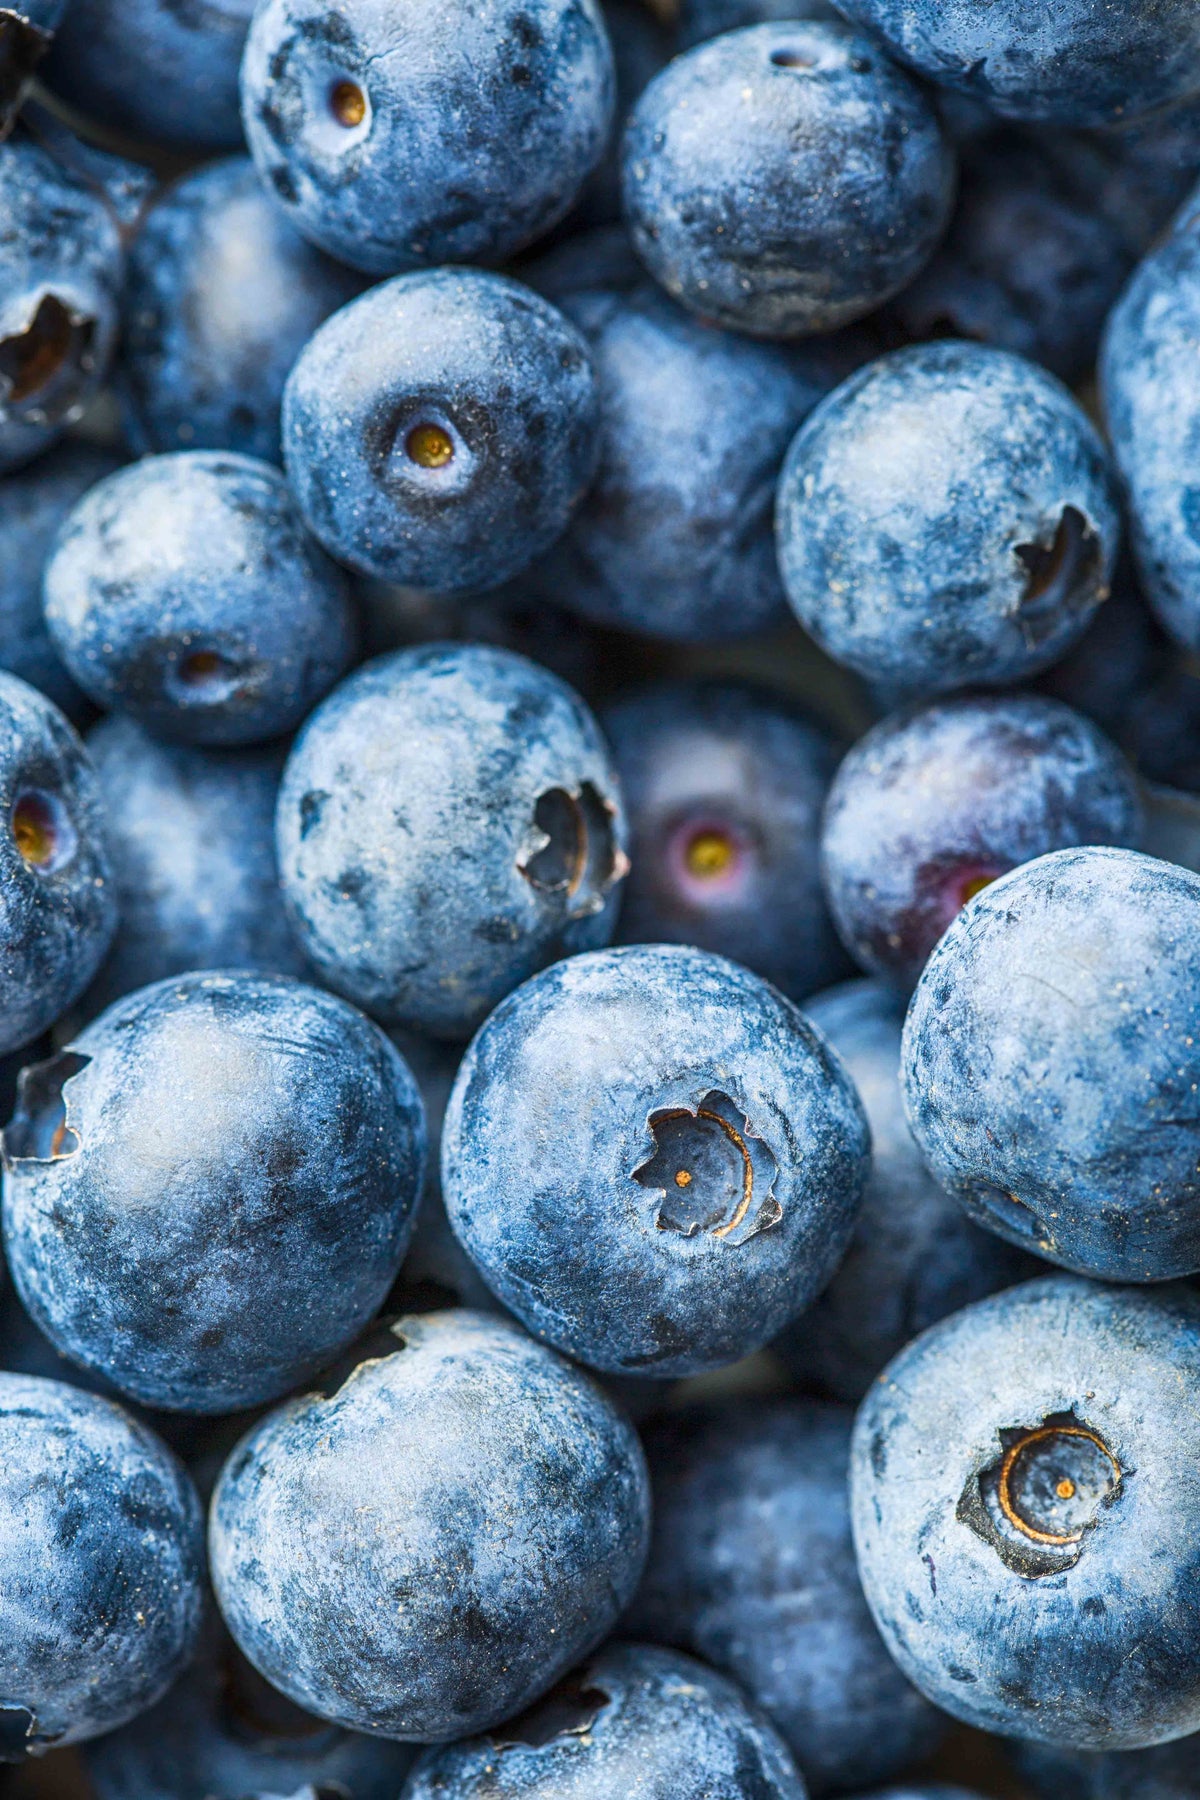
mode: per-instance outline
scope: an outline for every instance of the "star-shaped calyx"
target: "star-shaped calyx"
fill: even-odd
[[[772,1191],[778,1172],[777,1159],[736,1104],[721,1090],[710,1090],[692,1107],[671,1106],[651,1113],[647,1122],[655,1145],[652,1155],[632,1172],[634,1180],[661,1196],[656,1222],[659,1229],[690,1237],[704,1232],[736,1246],[780,1221],[783,1209]]]

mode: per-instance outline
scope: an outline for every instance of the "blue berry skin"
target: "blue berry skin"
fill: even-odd
[[[676,58],[643,94],[627,125],[623,155],[623,200],[635,247],[653,276],[675,300],[722,326],[766,337],[786,337],[831,330],[869,313],[910,281],[929,257],[950,215],[955,163],[931,103],[905,73],[889,63],[877,44],[840,23],[780,21],[726,34]]]
[[[357,624],[347,578],[308,536],[282,474],[264,462],[227,453],[196,451],[146,458],[94,486],[65,519],[44,576],[45,615],[51,637],[73,678],[99,705],[124,711],[164,737],[192,744],[235,745],[261,741],[294,728],[349,666],[357,649]]]
[[[117,370],[127,436],[138,453],[193,449],[229,450],[279,464],[282,459],[280,413],[286,377],[305,343],[328,316],[360,292],[360,278],[313,249],[286,221],[264,192],[250,160],[237,156],[201,168],[177,183],[150,212],[129,249],[123,344]]]
[[[629,813],[631,868],[623,893],[618,938],[625,943],[686,943],[729,957],[760,974],[796,1001],[837,979],[847,966],[825,905],[819,878],[820,813],[838,755],[832,739],[788,701],[766,690],[728,682],[662,682],[611,705],[600,719],[614,754]]]
[[[1200,20],[1189,0],[1136,0],[1115,10],[1108,0],[1061,0],[1051,8],[1032,8],[1020,0],[845,0],[843,10],[865,29],[879,36],[894,54],[927,79],[982,100],[994,112],[1011,118],[1053,121],[1061,125],[1096,126],[1125,122],[1190,95],[1200,84]]]
[[[277,810],[277,846],[285,894],[300,945],[325,982],[382,1020],[450,1038],[468,1036],[505,994],[547,962],[607,944],[615,924],[617,888],[627,866],[623,805],[609,753],[594,719],[572,689],[524,657],[482,645],[433,644],[378,658],[344,682],[307,722],[286,765]]]
[[[909,1121],[930,1170],[980,1224],[1064,1267],[1105,1279],[1151,1282],[1200,1271],[1200,1132],[1191,1098],[1200,1058],[1200,876],[1129,850],[1095,847],[1055,851],[999,879],[963,910],[934,950],[911,1003],[904,1034],[903,1079]]]
[[[786,448],[803,419],[849,368],[844,346],[812,345],[796,351],[748,342],[702,325],[643,282],[635,293],[583,292],[563,303],[587,337],[594,358],[599,396],[598,465],[595,479],[559,542],[529,577],[539,592],[588,620],[672,641],[709,641],[745,635],[786,618],[786,603],[772,541],[772,491]]]
[[[798,20],[828,22],[840,22],[843,16],[826,0],[682,0],[679,10],[677,28],[678,46],[681,51],[690,49],[702,42],[734,30],[769,22]]]
[[[1037,1800],[1193,1800],[1196,1790],[1197,1742],[1191,1737],[1145,1749],[1132,1751],[1088,1752],[1043,1745],[1021,1745],[1015,1758],[1020,1775]]]
[[[60,524],[88,489],[120,466],[116,456],[81,443],[66,443],[27,468],[0,479],[0,540],[5,548],[0,564],[0,666],[40,690],[69,716],[78,717],[88,704],[67,672],[52,643],[45,624],[42,599],[43,572]]]
[[[1192,350],[1200,321],[1200,216],[1197,212],[1144,259],[1109,318],[1100,361],[1101,391],[1106,423],[1125,491],[1134,554],[1146,599],[1166,631],[1188,651],[1200,650],[1200,514],[1188,472],[1200,438],[1200,388]]]
[[[66,0],[13,0],[0,8],[0,139],[8,134],[19,112],[34,74],[49,48],[65,8]]]
[[[184,1668],[195,1646],[203,1608],[203,1518],[194,1488],[183,1468],[154,1434],[113,1403],[59,1382],[0,1373],[0,1589],[0,1639],[0,1750],[6,1763],[96,1736],[122,1725],[155,1702]]]
[[[876,1621],[901,1669],[932,1699],[959,1719],[1008,1736],[1087,1749],[1130,1749],[1196,1732],[1200,1717],[1200,1474],[1200,1431],[1191,1397],[1200,1369],[1200,1302],[1181,1288],[1150,1295],[1057,1276],[1023,1285],[956,1314],[920,1337],[892,1362],[858,1411],[851,1465],[851,1507],[860,1574]]]
[[[88,755],[69,722],[49,700],[17,678],[0,671],[0,878],[0,1054],[31,1043],[76,1001],[100,967],[117,925],[117,907],[102,792]]]
[[[120,919],[111,950],[85,1000],[86,1018],[139,987],[189,971],[226,968],[303,977],[308,970],[290,929],[279,881],[274,844],[274,812],[284,756],[276,747],[218,751],[161,743],[129,717],[114,716],[99,723],[85,740],[106,802],[111,869]]]
[[[1143,823],[1139,785],[1118,748],[1092,722],[1049,698],[1018,695],[955,696],[893,714],[871,729],[847,754],[834,778],[825,808],[821,838],[822,873],[830,909],[843,940],[863,968],[911,992],[937,940],[971,897],[1000,874],[1046,853],[1079,844],[1113,844],[1140,849]]]
[[[400,1800],[560,1800],[560,1795],[584,1795],[593,1800],[749,1800],[806,1800],[806,1789],[778,1735],[732,1684],[690,1658],[653,1645],[610,1644],[526,1714],[481,1738],[426,1752],[414,1769]]]
[[[881,686],[917,697],[973,684],[1004,685],[1046,667],[1073,645],[1108,592],[1121,529],[1113,480],[1104,443],[1070,394],[1048,373],[1009,352],[946,340],[884,356],[849,378],[805,421],[788,452],[779,484],[775,525],[783,579],[794,613],[830,655]]]
[[[808,1001],[804,1011],[841,1058],[866,1108],[872,1140],[872,1170],[849,1248],[827,1288],[806,1313],[785,1331],[774,1347],[805,1387],[841,1401],[858,1403],[887,1362],[922,1330],[966,1305],[1043,1271],[1038,1261],[977,1226],[929,1174],[906,1122],[900,1080],[903,1003],[882,983],[865,980],[844,984]]]
[[[897,1670],[872,1621],[859,1582],[850,1530],[847,1472],[853,1415],[849,1408],[791,1399],[757,1402],[751,1410],[741,1400],[663,1416],[644,1433],[654,1504],[654,1525],[647,1568],[627,1629],[692,1652],[735,1680],[770,1717],[791,1750],[813,1795],[839,1792],[892,1777],[934,1750],[946,1723]]]
[[[119,229],[101,194],[32,142],[22,139],[0,145],[0,473],[19,467],[47,449],[81,413],[103,377],[116,340],[124,259]]]
[[[847,1245],[869,1167],[869,1135],[861,1104],[841,1064],[791,1003],[749,971],[698,949],[671,945],[615,949],[557,963],[500,1004],[466,1051],[448,1107],[442,1142],[442,1189],[453,1228],[494,1293],[537,1335],[601,1371],[663,1378],[694,1374],[735,1360],[766,1343],[824,1288]]]
[[[305,236],[349,265],[380,276],[446,263],[503,261],[563,219],[606,148],[615,109],[614,57],[596,0],[484,0],[476,6],[419,0],[401,13],[387,0],[263,0],[255,13],[242,70],[242,103],[247,140],[264,183]]]
[[[22,1301],[61,1353],[104,1374],[133,1399],[169,1410],[218,1414],[270,1400],[322,1367],[363,1328],[384,1298],[403,1258],[421,1185],[425,1138],[419,1095],[403,1059],[378,1029],[336,997],[280,977],[201,972],[157,983],[117,1002],[55,1057],[26,1071],[16,1115],[4,1134],[4,1227],[10,1266]]]
[[[236,148],[242,138],[238,101],[238,72],[254,0],[198,0],[192,5],[177,0],[95,0],[72,0],[42,73],[48,86],[83,114],[129,136],[185,151],[210,152]]]
[[[519,283],[479,271],[447,269],[412,275],[378,286],[331,317],[302,352],[284,390],[283,453],[290,481],[309,526],[333,556],[364,573],[408,585],[446,591],[498,586],[547,548],[561,532],[595,469],[598,411],[594,373],[583,338],[555,308]]]
[[[210,1521],[210,1561],[219,1604],[239,1647],[266,1678],[301,1706],[353,1729],[432,1743],[487,1729],[533,1702],[608,1633],[638,1584],[649,1532],[649,1485],[634,1429],[589,1379],[508,1323],[461,1310],[400,1319],[395,1350],[363,1362],[332,1395],[295,1398],[266,1418],[236,1449],[218,1481]]]

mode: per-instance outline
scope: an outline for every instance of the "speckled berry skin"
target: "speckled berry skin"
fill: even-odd
[[[239,156],[205,166],[178,182],[150,211],[129,250],[122,347],[117,372],[127,436],[140,453],[193,449],[230,450],[279,464],[282,456],[280,414],[285,381],[298,355],[318,325],[360,291],[361,279],[312,248],[286,221],[265,193],[249,159]]]
[[[877,981],[847,982],[805,1002],[806,1015],[826,1036],[845,1065],[867,1112],[872,1142],[872,1169],[848,1251],[821,1297],[776,1341],[775,1348],[805,1387],[842,1401],[859,1402],[886,1363],[921,1331],[960,1308],[1044,1270],[1037,1261],[975,1224],[927,1171],[906,1120],[899,1078],[903,1005],[893,991]]]
[[[1188,0],[1135,0],[1116,9],[1106,0],[1061,0],[1050,9],[1032,9],[1019,0],[851,0],[842,9],[885,42],[890,51],[928,79],[983,100],[993,112],[1013,118],[1050,120],[1061,125],[1098,126],[1126,121],[1190,95],[1200,84],[1200,21]]]
[[[832,330],[871,311],[912,279],[931,253],[950,215],[955,163],[930,102],[906,74],[890,63],[876,44],[840,22],[782,21],[728,33],[677,57],[642,95],[625,130],[622,195],[637,254],[667,293],[706,319],[759,336],[779,338]]]
[[[201,1508],[187,1473],[155,1435],[115,1404],[60,1382],[0,1373],[0,1623],[0,1724],[5,1762],[93,1737],[126,1723],[158,1699],[185,1666],[194,1648],[202,1616],[203,1548]]]
[[[500,586],[558,537],[595,469],[598,413],[594,373],[583,338],[562,314],[523,285],[482,271],[440,270],[398,278],[373,289],[327,320],[302,352],[284,390],[283,437],[287,473],[309,526],[331,554],[360,571],[399,583],[443,591]]]
[[[372,1317],[400,1267],[421,1186],[425,1139],[419,1096],[404,1060],[380,1031],[341,1000],[295,981],[247,974],[198,973],[157,983],[117,1002],[54,1058],[27,1071],[15,1117],[4,1133],[4,1228],[10,1267],[25,1306],[58,1349],[145,1403],[171,1410],[220,1414],[272,1399],[324,1366]]]
[[[806,1788],[778,1735],[732,1684],[691,1658],[653,1645],[611,1643],[529,1713],[482,1738],[427,1752],[412,1772],[401,1800],[559,1800],[559,1796],[587,1794],[589,1800],[764,1800],[805,1800]]]
[[[127,712],[161,736],[190,743],[238,745],[274,737],[296,726],[351,663],[357,647],[357,622],[346,577],[309,537],[281,473],[262,461],[221,452],[195,451],[145,458],[93,487],[65,519],[44,575],[45,618],[52,638],[71,675],[99,705]]]
[[[80,414],[102,379],[116,341],[124,258],[119,230],[101,195],[31,141],[20,139],[0,145],[0,473],[19,467],[50,447]]]
[[[1092,722],[1051,699],[1024,695],[954,696],[892,715],[870,730],[841,761],[826,803],[821,836],[821,865],[830,910],[845,943],[862,967],[910,992],[938,939],[972,894],[1003,872],[1051,851],[1080,844],[1113,844],[1140,849],[1143,823],[1139,788],[1132,770],[1117,747]]]
[[[567,213],[586,177],[603,157],[615,112],[613,53],[595,0],[486,0],[475,6],[422,0],[400,12],[384,0],[264,0],[256,12],[241,73],[246,136],[264,182],[303,234],[339,259],[378,276],[444,263],[501,261],[546,232]],[[342,84],[357,97],[351,110],[337,107]]]
[[[237,76],[254,0],[124,0],[116,7],[108,0],[70,0],[69,11],[42,72],[48,86],[82,113],[128,135],[183,150],[199,152],[232,149],[241,142]]]
[[[85,444],[67,443],[46,455],[27,468],[0,479],[0,540],[5,548],[0,564],[0,666],[38,689],[69,715],[78,715],[87,702],[67,673],[49,637],[44,618],[42,594],[43,571],[60,524],[84,493],[120,465],[113,455]]]
[[[665,1378],[691,1374],[735,1360],[765,1343],[825,1286],[849,1239],[869,1164],[868,1126],[853,1086],[829,1048],[791,1003],[748,970],[696,949],[670,945],[620,948],[558,963],[508,997],[489,1018],[464,1056],[448,1109],[441,1146],[443,1191],[453,1228],[492,1289],[537,1335],[600,1370]]]
[[[220,1608],[242,1650],[264,1675],[297,1703],[352,1728],[404,1739],[440,1741],[488,1729],[535,1700],[609,1632],[641,1575],[649,1529],[649,1489],[642,1452],[632,1427],[588,1378],[505,1322],[460,1310],[399,1320],[401,1348],[361,1364],[329,1399],[314,1394],[287,1402],[252,1431],[228,1461],[213,1498],[209,1554]]]
[[[778,550],[785,585],[794,613],[831,656],[882,686],[914,697],[974,684],[1005,685],[1050,665],[1077,640],[1108,591],[1121,530],[1114,485],[1103,441],[1069,393],[1048,373],[1006,351],[945,340],[894,353],[859,370],[823,401],[797,433],[781,474],[776,511]]]
[[[830,736],[789,701],[764,689],[728,682],[660,682],[610,706],[600,717],[614,754],[629,813],[631,869],[623,893],[618,937],[623,943],[689,943],[744,964],[797,1000],[836,979],[847,966],[824,902],[819,879],[819,822],[838,752]]]
[[[667,1415],[644,1431],[654,1502],[654,1528],[646,1572],[626,1628],[693,1653],[731,1677],[766,1711],[787,1742],[813,1795],[845,1791],[898,1774],[935,1749],[945,1723],[897,1669],[879,1637],[862,1594],[854,1558],[846,1483],[852,1421],[851,1409],[808,1401],[759,1399],[751,1410],[741,1400]]]
[[[1194,1733],[1200,1720],[1200,1550],[1195,1516],[1200,1505],[1200,1430],[1190,1396],[1200,1371],[1200,1301],[1180,1288],[1147,1295],[1059,1276],[1026,1284],[966,1309],[921,1336],[892,1362],[863,1404],[856,1423],[851,1473],[852,1516],[860,1572],[876,1621],[900,1667],[953,1716],[1004,1735],[1093,1749],[1136,1748]]]
[[[1042,857],[993,883],[963,910],[933,952],[910,1006],[904,1034],[903,1077],[908,1117],[927,1164],[977,1221],[1017,1244],[1081,1273],[1127,1282],[1161,1280],[1200,1270],[1200,1133],[1191,1099],[1200,1070],[1200,877],[1173,864],[1115,848],[1079,848]]]
[[[32,76],[48,50],[65,8],[66,0],[13,0],[0,8],[0,139],[11,129],[26,95]]]
[[[118,922],[103,800],[94,769],[77,734],[52,702],[16,677],[0,672],[0,881],[0,1054],[33,1042],[77,999],[99,968]]]
[[[114,716],[98,723],[85,740],[105,799],[111,868],[120,920],[110,953],[84,999],[85,1018],[139,987],[189,971],[226,968],[303,977],[309,972],[288,923],[279,881],[274,844],[274,812],[284,756],[276,747],[218,751],[162,743],[129,717]]]
[[[301,947],[326,982],[381,1019],[446,1037],[467,1036],[507,992],[550,960],[607,944],[613,932],[619,882],[626,866],[624,809],[609,753],[592,715],[570,688],[522,656],[486,646],[434,644],[378,658],[344,682],[309,720],[286,765],[277,811],[277,843],[284,890]]]
[[[1038,1800],[1191,1800],[1195,1793],[1198,1744],[1190,1737],[1136,1751],[1087,1752],[1043,1745],[1020,1745],[1014,1758],[1021,1777]]]
[[[543,596],[591,621],[671,641],[705,641],[742,636],[786,618],[786,606],[772,539],[772,493],[785,450],[802,420],[853,364],[838,347],[815,345],[792,352],[714,331],[686,314],[643,281],[632,294],[593,290],[563,301],[588,340],[596,370],[599,410],[597,475],[561,538],[527,578]]]

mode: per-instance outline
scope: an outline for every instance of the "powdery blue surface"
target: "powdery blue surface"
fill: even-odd
[[[217,1595],[227,1623],[249,1660],[296,1702],[353,1728],[434,1742],[486,1729],[529,1704],[608,1633],[641,1574],[649,1526],[649,1496],[644,1461],[633,1429],[587,1378],[507,1323],[462,1311],[401,1319],[397,1351],[361,1364],[333,1396],[296,1398],[269,1416],[235,1450],[218,1482],[210,1522],[210,1556]]]
[[[845,1250],[869,1165],[868,1131],[857,1096],[840,1063],[792,1004],[746,969],[695,949],[675,945],[621,948],[558,963],[497,1006],[465,1054],[447,1112],[442,1147],[443,1188],[452,1226],[491,1288],[538,1335],[602,1370],[662,1377],[689,1374],[730,1362],[762,1345],[821,1291]]]

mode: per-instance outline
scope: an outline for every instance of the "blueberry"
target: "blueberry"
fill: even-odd
[[[88,0],[69,0],[69,10],[44,67],[47,85],[76,109],[121,133],[184,150],[200,152],[235,148],[241,140],[237,84],[239,64],[255,0]]]
[[[905,1026],[903,1076],[909,1120],[928,1166],[979,1222],[1011,1241],[1078,1272],[1127,1281],[1158,1280],[1200,1270],[1200,1130],[1192,1097],[1200,1036],[1200,876],[1122,848],[1063,849],[1019,868],[986,888],[954,921],[928,961]]]
[[[822,871],[831,912],[845,943],[861,966],[907,990],[914,986],[934,945],[967,900],[1002,873],[1048,852],[1081,843],[1141,846],[1142,810],[1137,781],[1119,750],[1088,720],[1055,701],[1032,695],[953,697],[891,715],[853,746],[837,771],[826,805],[821,836]]]
[[[623,155],[623,199],[635,246],[649,270],[673,297],[708,319],[758,336],[786,337],[832,329],[868,313],[910,281],[928,259],[950,215],[955,165],[932,106],[908,76],[889,62],[876,43],[840,23],[782,21],[728,33],[676,58],[643,94],[627,126]]]
[[[44,1031],[79,997],[98,969],[115,931],[117,911],[101,792],[92,764],[74,730],[52,702],[17,678],[0,671],[0,818],[7,822],[0,834],[0,1053],[28,1044]]]
[[[242,101],[247,140],[265,184],[304,234],[342,261],[378,275],[445,263],[504,260],[563,219],[606,147],[616,101],[612,52],[596,0],[484,0],[472,5],[413,0],[400,17],[388,0],[264,0],[255,13],[242,70]]]
[[[403,1800],[559,1800],[560,1795],[585,1795],[591,1800],[705,1800],[805,1800],[806,1789],[778,1735],[732,1684],[688,1657],[646,1645],[612,1643],[521,1716],[480,1738],[426,1753],[412,1773]]]
[[[667,1416],[645,1434],[654,1503],[654,1531],[643,1583],[629,1628],[696,1654],[733,1678],[764,1709],[787,1741],[814,1796],[888,1779],[935,1748],[944,1722],[895,1667],[870,1617],[855,1567],[846,1484],[852,1420],[851,1410],[807,1401],[759,1401],[750,1412],[741,1400]]]
[[[280,410],[286,376],[310,336],[331,313],[355,296],[362,284],[355,275],[321,255],[293,230],[265,194],[249,159],[232,158],[204,167],[177,183],[148,215],[130,249],[122,352],[118,370],[128,435],[140,452],[191,448],[230,450],[278,463],[281,459]]]
[[[729,682],[663,683],[618,702],[602,715],[624,790],[630,819],[631,871],[623,893],[619,937],[627,943],[686,942],[740,961],[797,1000],[835,979],[846,966],[824,903],[818,872],[819,814],[837,758],[832,740],[788,701],[766,690]]]
[[[1200,84],[1200,21],[1190,0],[1132,0],[1116,9],[1108,0],[1062,0],[1048,8],[1030,8],[1025,0],[844,0],[843,11],[884,40],[891,52],[927,78],[983,100],[995,112],[1007,117],[1051,120],[1068,125],[1097,126],[1135,118],[1191,94]]]
[[[144,985],[188,971],[225,968],[303,976],[307,969],[290,929],[279,883],[274,842],[274,813],[284,754],[274,747],[218,751],[160,743],[129,717],[111,717],[90,732],[86,745],[105,796],[111,869],[121,919],[110,953],[85,998],[85,1017]]]
[[[916,696],[979,683],[1003,685],[1049,665],[1078,639],[1109,588],[1119,535],[1119,518],[1106,449],[1088,418],[1054,377],[1020,358],[992,348],[949,341],[903,350],[860,369],[820,404],[795,437],[780,477],[776,524],[782,576],[795,614],[830,655],[877,683]]]
[[[1041,1271],[1038,1262],[976,1225],[928,1173],[906,1122],[899,1077],[903,1007],[893,992],[877,982],[859,980],[810,999],[805,1012],[841,1056],[867,1110],[872,1142],[872,1170],[849,1249],[825,1291],[774,1345],[792,1371],[808,1386],[842,1401],[858,1402],[892,1356],[921,1331],[965,1305]]]
[[[827,0],[682,0],[678,13],[677,33],[680,50],[687,50],[702,42],[731,31],[762,23],[793,20],[839,22],[842,16]]]
[[[293,729],[353,660],[358,634],[347,579],[308,536],[283,477],[266,463],[225,453],[199,451],[147,458],[100,482],[76,505],[62,526],[45,574],[46,619],[52,639],[73,678],[98,704],[127,712],[158,733],[187,743],[248,744]]]
[[[0,1762],[20,1762],[53,1746],[86,1740],[123,1724],[154,1703],[184,1668],[197,1640],[203,1604],[202,1516],[196,1494],[184,1470],[156,1436],[113,1403],[59,1382],[0,1373],[0,1588],[4,1594],[0,1638]]]
[[[333,315],[302,352],[284,390],[283,450],[290,479],[310,528],[332,554],[365,573],[437,591],[500,585],[557,538],[594,470],[597,405],[593,369],[582,337],[556,309],[519,283],[474,270],[440,270],[384,283]]]
[[[844,372],[844,349],[814,345],[797,352],[737,339],[702,325],[644,284],[635,293],[586,292],[564,302],[588,337],[596,367],[599,396],[599,463],[596,478],[558,544],[529,576],[538,591],[589,620],[670,640],[707,640],[745,635],[787,616],[772,538],[772,491],[785,450],[799,424]]]
[[[0,146],[0,473],[19,466],[50,446],[80,414],[102,379],[117,336],[119,295],[123,276],[123,253],[118,226],[105,203],[104,195],[24,138]]]
[[[1196,1791],[1197,1743],[1191,1736],[1146,1749],[1131,1751],[1089,1752],[1042,1745],[1020,1745],[1016,1761],[1020,1775],[1038,1800],[1193,1800]]]
[[[182,1411],[225,1413],[273,1398],[325,1365],[362,1328],[384,1298],[403,1256],[422,1179],[424,1131],[418,1094],[405,1063],[381,1032],[342,1001],[296,982],[265,976],[198,973],[157,983],[119,1001],[54,1057],[25,1071],[16,1115],[3,1134],[5,1240],[14,1280],[35,1321],[65,1355],[106,1374],[122,1391],[151,1405]]]
[[[347,1726],[392,1737],[437,1741],[487,1729],[533,1702],[607,1634],[635,1588],[647,1548],[649,1496],[644,1461],[633,1428],[587,1378],[509,1324],[466,1311],[402,1318],[391,1350],[365,1360],[331,1396],[307,1395],[270,1414],[235,1450],[219,1481],[211,1513],[210,1554],[217,1597],[235,1639],[260,1672],[298,1704]]]
[[[613,931],[617,887],[626,867],[623,809],[610,758],[596,723],[577,696],[548,672],[509,652],[480,645],[433,645],[380,657],[343,683],[308,722],[288,760],[279,797],[276,837],[285,892],[302,948],[326,982],[384,1020],[446,1036],[466,1036],[510,989],[550,960],[606,944]]]
[[[35,71],[49,48],[66,7],[66,0],[14,0],[0,8],[0,137],[6,135],[17,115]]]
[[[790,1002],[747,970],[688,946],[622,948],[559,962],[500,1003],[465,1054],[448,1109],[442,1144],[443,1188],[452,1226],[490,1287],[537,1335],[601,1370],[668,1378],[716,1367],[760,1347],[820,1293],[847,1245],[868,1167],[869,1135],[857,1094],[836,1057]]]
[[[5,548],[0,564],[0,666],[37,688],[69,715],[78,716],[88,704],[63,666],[46,630],[42,600],[42,573],[61,522],[88,489],[119,466],[117,457],[83,444],[66,443],[25,470],[0,478],[0,540]]]
[[[1027,1284],[966,1309],[928,1331],[895,1359],[864,1401],[855,1428],[851,1476],[852,1515],[860,1572],[875,1619],[900,1667],[931,1699],[962,1720],[1010,1736],[1091,1749],[1140,1747],[1177,1738],[1200,1725],[1200,1475],[1200,1432],[1191,1396],[1200,1373],[1200,1302],[1179,1288],[1155,1296],[1057,1277]]]
[[[323,1724],[269,1687],[223,1634],[212,1629],[197,1661],[158,1705],[127,1726],[89,1747],[85,1760],[96,1800],[270,1800],[291,1794],[293,1800],[394,1800],[413,1755],[407,1747]]]

